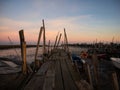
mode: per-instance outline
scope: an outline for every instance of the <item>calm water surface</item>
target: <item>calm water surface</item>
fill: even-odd
[[[20,60],[22,59],[18,57],[21,57],[21,49],[20,48],[16,48],[16,51],[15,50],[15,49],[12,49],[0,50],[0,57],[3,57],[13,59]],[[34,47],[35,48],[31,47],[33,48],[27,48],[26,52],[27,56],[27,63],[30,63],[34,61],[35,53],[36,48]],[[80,55],[80,53],[82,50],[86,50],[88,49],[77,47],[71,47],[69,48],[71,53],[76,53],[74,54]],[[42,53],[42,47],[39,47],[38,54],[39,57]],[[16,52],[17,51],[17,54]]]

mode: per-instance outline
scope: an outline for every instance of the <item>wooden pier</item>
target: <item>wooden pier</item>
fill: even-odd
[[[81,85],[80,73],[74,68],[72,63],[68,55],[65,51],[61,49],[56,49],[58,50],[53,50],[55,51],[51,56],[48,61],[45,62],[38,71],[38,73],[37,71],[33,77],[24,88],[24,90],[90,90],[90,85],[86,82],[85,81],[86,86],[82,85],[83,83]]]

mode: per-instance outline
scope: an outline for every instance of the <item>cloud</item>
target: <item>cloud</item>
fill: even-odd
[[[111,36],[112,34],[113,33],[111,29],[115,29],[114,28],[106,27],[98,26],[94,26],[92,21],[93,17],[92,15],[83,15],[79,16],[67,17],[62,17],[50,19],[45,19],[46,37],[47,41],[50,40],[52,41],[50,42],[54,42],[56,36],[59,30],[63,35],[63,30],[65,27],[67,32],[68,38],[68,40],[71,42],[86,42],[95,40],[96,38],[100,38],[97,40],[103,40],[105,38],[107,40],[112,37],[114,36]],[[13,40],[14,41],[19,42],[19,35],[18,31],[24,28],[25,38],[28,43],[30,43],[34,42],[35,45],[37,42],[38,37],[40,29],[40,28],[42,25],[42,20],[36,21],[25,21],[15,20],[8,18],[0,18],[0,41],[8,41],[8,38],[6,37],[10,36]],[[116,34],[113,35],[118,37],[120,36],[116,33]],[[111,32],[108,32],[107,29],[109,29],[111,30]],[[87,21],[88,20],[90,21]],[[63,37],[62,38],[63,40]],[[41,40],[42,42],[42,39]]]

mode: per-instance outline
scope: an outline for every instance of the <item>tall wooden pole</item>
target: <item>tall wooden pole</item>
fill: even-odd
[[[39,68],[40,64],[38,60],[37,61],[37,56],[39,47],[40,39],[41,39],[43,27],[41,27],[40,30],[38,40],[36,49],[35,56],[35,68]]]
[[[96,54],[95,52],[92,56],[92,61],[94,68],[93,67],[95,81],[98,89],[99,89],[99,74],[98,70],[99,62]]]
[[[44,19],[42,20],[43,24],[43,54],[47,53],[46,52],[46,46],[45,48],[46,44],[46,40],[45,33],[45,28]]]
[[[50,41],[49,39],[48,46],[48,53],[49,55],[50,47]]]
[[[22,55],[23,50],[22,47],[22,43],[25,41],[24,36],[24,32],[25,31],[21,30],[19,32],[20,41],[21,51],[21,57]]]
[[[56,47],[58,47],[62,34],[60,33],[59,39],[57,43]]]
[[[23,56],[22,57],[23,63],[22,68],[23,74],[27,74],[27,70],[26,57],[26,42],[23,42],[22,44],[23,52],[22,50]]]
[[[27,74],[27,70],[26,57],[26,43],[24,37],[24,31],[22,30],[19,31],[20,41],[21,47],[21,51],[22,63],[23,61],[22,66],[22,70],[23,74]]]
[[[56,47],[56,43],[57,43],[59,32],[58,33],[55,40],[54,49]]]
[[[65,44],[64,42],[65,46],[65,50],[68,52],[69,52],[68,43],[68,41],[66,31],[64,27],[64,36]]]
[[[86,72],[87,75],[88,79],[88,80],[90,84],[92,89],[93,89],[92,76],[91,78],[90,68],[88,64],[86,62],[85,66],[86,70],[85,68]]]

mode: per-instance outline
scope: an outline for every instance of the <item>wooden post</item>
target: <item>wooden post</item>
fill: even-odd
[[[27,74],[27,70],[26,57],[26,43],[24,37],[24,31],[22,30],[19,31],[20,41],[21,47],[21,51],[22,63],[23,61],[22,66],[22,70],[23,74]]]
[[[113,72],[112,74],[112,78],[113,86],[114,90],[119,90],[119,86],[117,77],[116,72]]]
[[[39,68],[40,64],[39,60],[37,60],[37,57],[39,46],[40,41],[42,34],[43,27],[41,27],[40,30],[38,40],[36,49],[35,56],[35,68]]]
[[[49,39],[48,46],[48,53],[49,55],[50,47],[50,41]]]
[[[22,43],[25,42],[24,36],[24,32],[25,31],[21,30],[19,32],[20,41],[21,51],[21,56],[22,58],[22,54],[23,50],[22,47]]]
[[[58,39],[59,31],[58,33],[55,40],[54,49],[56,47],[57,39]]]
[[[92,89],[93,89],[93,85],[91,76],[90,69],[89,65],[86,63],[85,65],[85,69],[88,79],[89,84],[90,83]]]
[[[68,43],[68,41],[66,31],[64,27],[64,40],[65,44],[64,42],[65,46],[65,50],[68,52],[69,52]]]
[[[46,52],[46,48],[45,45],[46,47],[46,42],[45,31],[45,27],[44,20],[42,20],[43,24],[43,54],[47,53]]]
[[[26,42],[24,42],[23,41],[22,46],[23,52],[22,50],[23,56],[22,57],[23,63],[22,68],[23,74],[27,74],[27,70],[26,57]]]
[[[62,47],[62,49],[64,49],[63,40],[61,45]]]
[[[95,52],[92,56],[92,61],[94,68],[93,67],[95,80],[97,87],[98,89],[99,87],[99,76],[97,68],[98,70],[98,62],[99,64],[96,53]]]
[[[59,39],[57,43],[56,47],[58,47],[62,34],[60,33]]]

